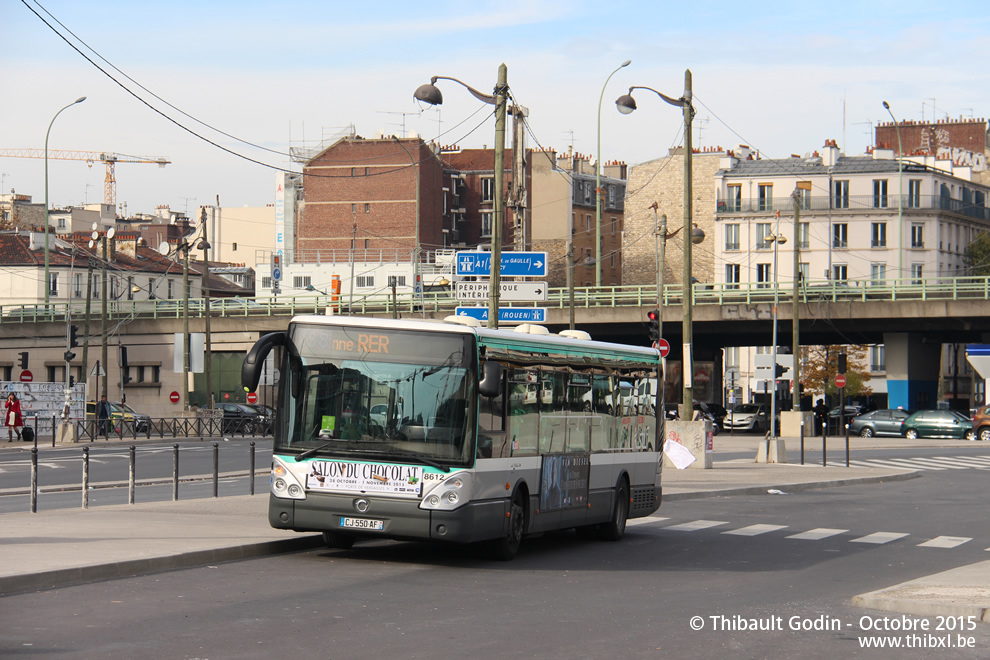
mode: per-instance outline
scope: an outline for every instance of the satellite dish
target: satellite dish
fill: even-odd
[[[93,231],[91,235],[92,240],[96,241],[99,237],[99,233],[97,231]]]
[[[94,240],[90,240],[88,244],[89,249],[90,248],[94,248],[95,244],[95,242]]]
[[[168,242],[162,242],[158,248],[158,252],[163,256],[168,256],[171,250],[170,246]]]
[[[112,239],[115,235],[115,229],[116,228],[112,227],[108,230],[107,235],[107,239]]]
[[[94,233],[95,232],[97,231],[99,227],[98,222],[94,222],[92,225],[91,229]]]

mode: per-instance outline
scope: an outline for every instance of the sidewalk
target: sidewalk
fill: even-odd
[[[302,534],[272,529],[267,522],[268,493],[254,495],[70,509],[24,513],[0,514],[0,544],[6,548],[10,561],[0,563],[0,596],[15,593],[211,564],[323,546],[320,534]],[[790,464],[758,464],[744,460],[716,461],[712,469],[663,470],[665,502],[742,494],[763,494],[776,488],[785,492],[917,478],[920,474],[910,470]],[[852,602],[858,606],[917,615],[966,615],[990,623],[990,562],[983,562],[855,597]],[[744,437],[721,444],[721,451],[741,451],[756,446],[757,437]]]

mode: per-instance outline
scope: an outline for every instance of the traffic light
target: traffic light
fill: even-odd
[[[119,346],[119,363],[121,372],[122,384],[126,385],[128,383],[133,379],[129,376],[128,359],[128,350],[126,346]]]
[[[74,387],[75,383],[75,377],[71,375],[70,374],[69,381],[69,385],[70,389]]]
[[[70,325],[69,328],[69,342],[68,347],[69,349],[80,346],[78,339],[78,326]]]
[[[28,370],[28,362],[29,352],[19,352],[19,365],[20,369],[24,370]]]
[[[660,315],[658,308],[651,311],[646,315],[648,319],[647,323],[649,331],[650,340],[653,342],[659,341],[660,337],[659,323]]]
[[[76,356],[76,354],[70,350],[66,350],[68,351],[65,351],[63,356],[65,362],[71,362]]]
[[[839,353],[837,357],[837,373],[845,374],[847,370],[847,355],[844,353]]]
[[[787,370],[787,368],[780,364],[774,364],[774,371],[775,379],[779,380],[784,374]]]

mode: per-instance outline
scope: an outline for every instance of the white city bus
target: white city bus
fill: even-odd
[[[452,322],[406,321],[336,316],[305,316],[293,318],[287,331],[263,335],[247,355],[242,370],[243,387],[252,392],[257,386],[264,357],[278,346],[280,377],[268,520],[274,528],[322,532],[329,547],[348,548],[359,538],[413,539],[469,543],[486,541],[495,556],[510,560],[526,535],[567,528],[609,540],[621,539],[628,519],[656,512],[661,502],[662,397],[638,396],[645,384],[662,382],[659,352],[651,349],[591,341],[584,332],[549,335],[543,327],[527,326],[514,330],[493,330]]]

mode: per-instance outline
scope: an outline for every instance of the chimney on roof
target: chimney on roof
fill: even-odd
[[[835,165],[841,154],[836,142],[833,138],[825,141],[825,145],[823,147],[823,165],[827,167],[831,167]]]

